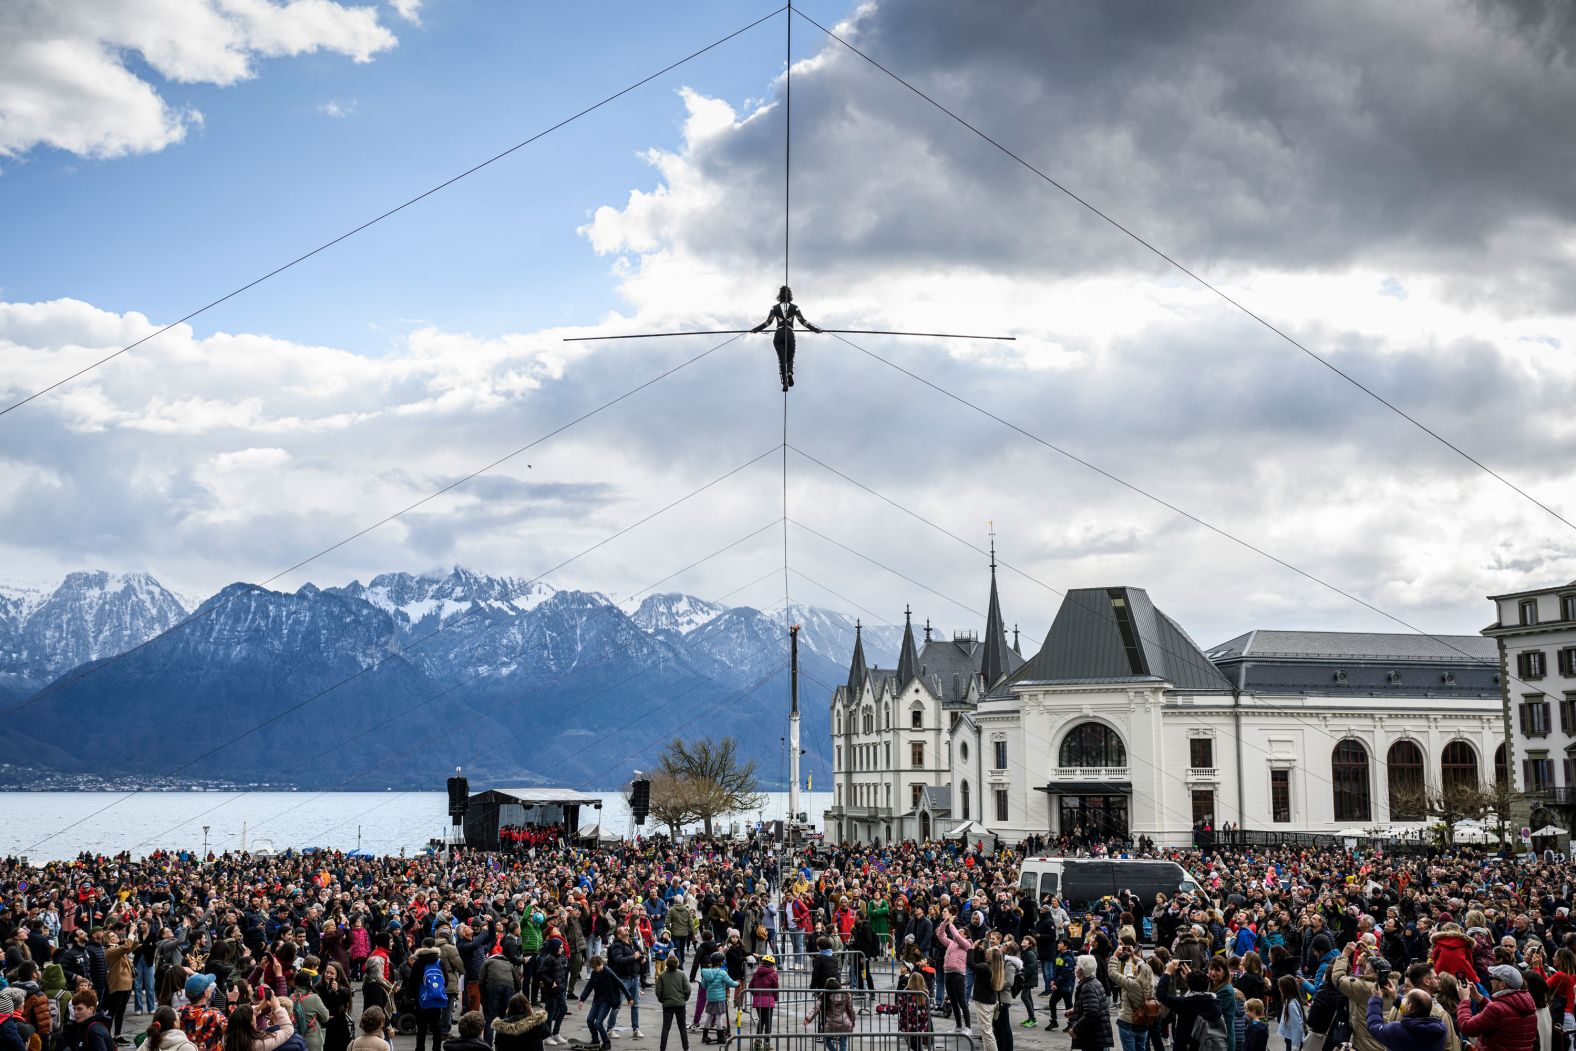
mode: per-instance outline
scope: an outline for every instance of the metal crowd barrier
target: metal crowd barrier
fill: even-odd
[[[893,1034],[889,1033],[857,1032],[853,1033],[777,1033],[769,1034],[731,1033],[725,1043],[724,1051],[825,1051],[829,1047],[837,1051],[945,1051],[978,1051],[979,1043],[975,1036],[962,1033]]]
[[[801,972],[808,973],[812,968],[812,961],[821,954],[815,952],[795,953],[776,954],[777,968],[783,972]],[[846,980],[855,959],[863,960],[863,954],[856,950],[842,950],[832,952],[832,957],[837,961],[839,980],[847,986]]]
[[[856,1031],[864,1033],[880,1033],[892,1038],[905,1035],[899,1031],[899,1008],[905,998],[920,998],[924,1001],[927,1030],[931,1021],[928,994],[920,991],[897,990],[845,989],[836,992],[848,994],[856,1012]],[[771,1021],[772,1032],[786,1034],[816,1034],[818,1023],[813,1016],[821,997],[831,995],[822,990],[790,989],[779,990]],[[746,993],[743,1012],[734,1014],[735,1031],[747,1035],[757,1033],[759,1020],[750,1005],[750,996]]]

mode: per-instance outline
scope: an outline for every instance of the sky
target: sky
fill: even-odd
[[[805,315],[822,326],[1011,334],[1016,342],[804,336],[786,426],[768,337],[748,336],[699,359],[706,337],[565,344],[563,336],[751,326],[783,280],[784,13],[0,418],[0,579],[46,584],[75,569],[145,570],[194,599],[241,579],[287,588],[455,565],[624,596],[650,585],[761,607],[783,599],[784,499],[791,597],[892,623],[906,606],[944,628],[979,626],[986,603],[985,543],[995,528],[1006,617],[1038,639],[1067,587],[1139,585],[1205,646],[1253,628],[1475,632],[1492,618],[1484,595],[1576,579],[1576,529],[1525,499],[1080,203],[1073,194],[1566,518],[1576,521],[1576,280],[1575,20],[1541,0],[1433,0],[1392,8],[1344,0],[1318,5],[881,1],[858,6],[814,0],[798,8],[1056,181],[1043,180],[802,18],[793,19],[791,283]],[[774,10],[744,3],[554,5],[408,0],[363,6],[344,0],[15,0],[0,19],[0,396],[8,404],[148,334]],[[361,531],[673,368],[675,372],[389,522]]]

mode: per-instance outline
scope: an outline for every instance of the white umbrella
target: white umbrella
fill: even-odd
[[[1531,833],[1534,837],[1551,836],[1555,836],[1568,834],[1568,830],[1549,824]]]

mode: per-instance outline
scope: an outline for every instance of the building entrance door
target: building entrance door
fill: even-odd
[[[1075,842],[1089,842],[1127,838],[1129,826],[1128,797],[1124,795],[1065,795],[1060,798],[1060,831],[1072,837]]]
[[[1215,824],[1214,817],[1214,792],[1210,790],[1192,790],[1192,819],[1195,825],[1202,824],[1213,828]]]

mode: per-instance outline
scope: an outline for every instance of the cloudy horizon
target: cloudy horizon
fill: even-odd
[[[777,18],[629,97],[0,419],[0,577],[46,584],[75,569],[144,570],[188,597],[272,575],[700,353],[716,339],[562,343],[563,336],[754,325],[782,277],[782,18]],[[1576,21],[1535,0],[1442,1],[1395,11],[1347,1],[1311,8],[1003,3],[983,9],[919,0],[802,9],[1566,518],[1576,474],[1576,282],[1576,146],[1564,132],[1576,102]],[[857,338],[861,347],[1426,632],[1474,633],[1492,617],[1485,595],[1576,578],[1572,530],[1185,277],[800,19],[794,24],[792,285],[808,318],[825,326],[1014,334],[1016,343]],[[715,2],[670,18],[624,4],[613,41],[591,39],[592,17],[564,11],[517,41],[484,40],[485,12],[468,2],[230,4],[213,0],[161,28],[126,4],[66,17],[39,3],[0,65],[0,188],[14,216],[0,287],[0,396],[10,403],[763,13]],[[1004,570],[1004,612],[1037,641],[1060,602],[1050,588],[1138,585],[1206,646],[1253,628],[1405,629],[830,338],[803,338],[788,443],[980,548],[993,522]],[[447,565],[529,579],[781,443],[782,399],[767,336],[743,338],[271,585],[282,590]],[[790,450],[787,483],[793,601],[966,627],[984,604],[984,557]],[[616,596],[674,572],[782,515],[782,462],[775,453],[567,567],[546,582]],[[782,565],[782,530],[766,531],[662,587],[711,599]],[[783,599],[780,574],[729,601],[761,607]]]

